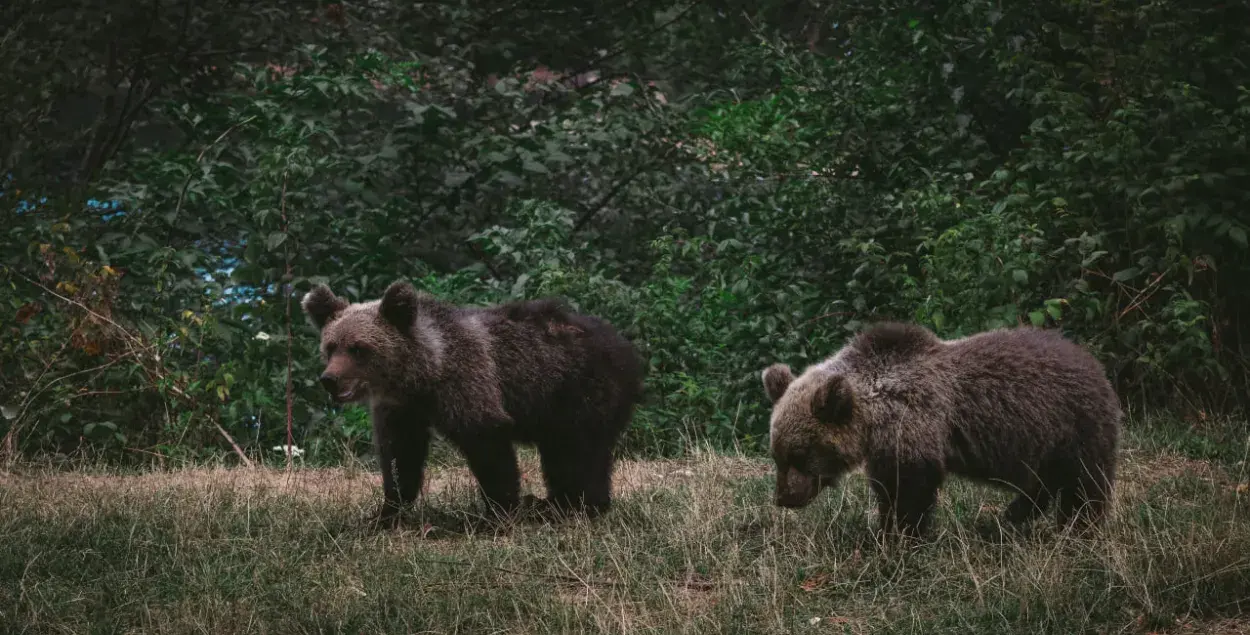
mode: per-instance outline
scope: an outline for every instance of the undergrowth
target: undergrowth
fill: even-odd
[[[1124,449],[1114,518],[1100,536],[1086,540],[1060,533],[1049,520],[1018,531],[1001,528],[996,515],[1009,496],[955,480],[944,491],[932,541],[909,551],[885,550],[872,540],[869,489],[860,475],[801,513],[771,506],[771,465],[757,458],[700,453],[684,460],[621,463],[616,483],[617,505],[603,520],[552,525],[529,521],[491,531],[472,520],[477,501],[472,482],[458,460],[443,454],[430,475],[426,500],[397,532],[370,531],[359,520],[379,499],[376,474],[360,467],[244,470],[207,466],[126,474],[88,465],[69,471],[21,464],[0,477],[0,532],[0,632],[257,633],[535,632],[974,633],[1250,632],[1250,525],[1245,457],[1205,462],[1136,434]],[[536,458],[522,454],[528,489],[541,486]]]

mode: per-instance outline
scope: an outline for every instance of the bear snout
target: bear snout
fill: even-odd
[[[345,379],[327,372],[321,375],[319,379],[322,386],[332,397],[336,402],[343,403],[352,402],[362,398],[364,393],[363,389],[365,385],[361,382],[350,378]]]
[[[785,508],[792,509],[798,509],[807,506],[811,501],[813,497],[806,493],[782,492],[778,492],[775,497],[775,505]]]
[[[777,506],[793,509],[805,507],[814,499],[821,489],[817,479],[800,473],[796,470],[790,469],[779,474],[775,494],[774,501]]]
[[[327,373],[323,373],[319,379],[320,384],[326,391],[332,395],[337,395],[339,391],[338,388],[338,378]]]
[[[780,507],[791,509],[797,509],[805,506],[805,501],[793,497],[795,496],[778,493],[775,498],[775,504]]]

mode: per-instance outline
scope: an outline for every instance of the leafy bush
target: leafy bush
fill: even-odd
[[[626,443],[631,452],[673,454],[697,441],[759,449],[768,424],[757,372],[773,360],[800,366],[824,358],[867,321],[915,319],[949,337],[1018,322],[1065,329],[1103,358],[1126,399],[1149,406],[1230,407],[1245,393],[1247,230],[1250,88],[1240,62],[1250,57],[1250,17],[1241,5],[1077,1],[1011,6],[974,0],[962,3],[837,3],[792,13],[782,5],[632,3],[623,8],[549,9],[506,5],[323,8],[274,2],[237,9],[202,2],[173,17],[124,8],[71,15],[33,12],[0,79],[13,88],[0,196],[5,225],[0,322],[0,432],[6,452],[96,450],[138,457],[265,452],[291,437],[320,461],[367,451],[370,430],[362,410],[333,408],[316,387],[316,337],[297,308],[299,295],[321,280],[353,300],[372,298],[399,276],[451,301],[476,304],[552,294],[613,321],[638,343],[648,360],[647,397]],[[58,123],[51,113],[87,94],[84,126]],[[31,73],[38,59],[78,60],[82,72]],[[129,35],[105,57],[97,50],[122,24]],[[502,31],[495,19],[506,8],[522,27]],[[175,37],[189,22],[204,27],[204,39]]]

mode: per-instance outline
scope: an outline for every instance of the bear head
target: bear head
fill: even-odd
[[[388,287],[381,299],[360,303],[350,303],[338,297],[325,285],[315,286],[300,302],[311,325],[321,332],[320,351],[325,367],[319,382],[337,403],[359,403],[389,395],[400,395],[406,392],[404,387],[438,362],[438,333],[431,331],[419,335],[417,326],[423,298],[407,282],[395,282]]]
[[[813,367],[796,378],[785,364],[774,364],[763,371],[762,378],[766,393],[773,405],[770,421],[770,450],[777,469],[775,505],[792,508],[805,507],[825,488],[836,484],[842,475],[863,463],[864,456],[855,400],[850,382],[846,376],[820,366]]]

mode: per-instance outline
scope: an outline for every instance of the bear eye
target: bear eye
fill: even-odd
[[[354,344],[349,345],[347,350],[348,354],[357,357],[363,356],[368,353],[368,349],[360,344],[352,343]]]
[[[808,454],[805,450],[799,449],[789,451],[788,458],[789,465],[803,473],[808,473],[811,467]]]

